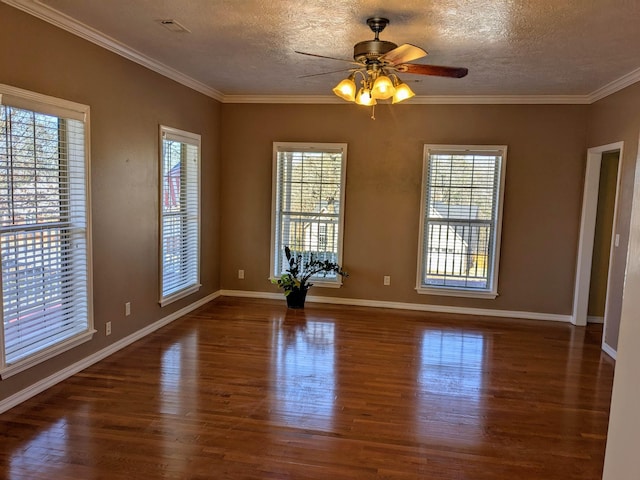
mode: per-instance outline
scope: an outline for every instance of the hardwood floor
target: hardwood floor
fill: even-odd
[[[452,479],[585,480],[601,478],[614,364],[600,349],[601,325],[582,328],[548,322],[457,316],[343,306],[308,304],[304,311],[287,311],[283,301],[220,298],[0,416],[0,479],[142,479],[153,478],[208,479]]]

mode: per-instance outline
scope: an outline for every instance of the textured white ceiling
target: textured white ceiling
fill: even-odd
[[[302,56],[293,52],[299,50],[351,60],[355,43],[374,38],[365,21],[370,16],[386,16],[391,22],[380,37],[398,44],[411,43],[428,50],[429,55],[415,63],[468,67],[469,75],[461,80],[413,75],[405,75],[418,95],[587,95],[640,67],[640,0],[202,0],[43,0],[37,2],[51,7],[204,84],[224,95],[327,95],[335,84],[346,75],[339,73],[307,78],[299,76],[341,69],[350,65],[336,61]],[[191,33],[171,33],[156,21],[169,18],[174,19],[189,29]]]

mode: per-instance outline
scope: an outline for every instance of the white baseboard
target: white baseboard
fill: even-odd
[[[220,296],[220,291],[211,294],[171,314],[124,338],[117,341],[105,348],[45,378],[5,399],[0,402],[0,414],[27,400],[105,358],[177,319]]]
[[[280,299],[284,299],[283,293],[276,293],[255,291],[233,290],[220,290],[219,292],[220,296],[238,297],[245,298],[271,299],[276,300]],[[312,297],[307,295],[307,300],[311,301]]]
[[[471,308],[396,302],[317,296],[307,296],[307,301],[319,303],[346,305],[421,311],[440,313],[445,313],[514,318],[537,320],[551,321],[571,323],[571,315],[550,314],[544,313]],[[220,290],[220,296],[269,299],[284,299],[282,293],[276,293],[252,291],[230,290]]]
[[[284,300],[282,293],[234,290],[219,290],[182,309],[177,311],[85,358],[43,379],[5,399],[0,402],[0,413],[4,412],[92,365],[201,306],[221,296]],[[444,313],[474,315],[552,321],[570,323],[571,315],[564,315],[529,312],[471,308],[371,300],[316,296],[307,296],[307,302],[358,306]],[[603,350],[615,359],[616,352],[612,349],[603,345]]]
[[[616,360],[617,352],[617,351],[607,344],[603,342],[602,345],[602,350],[615,360]]]

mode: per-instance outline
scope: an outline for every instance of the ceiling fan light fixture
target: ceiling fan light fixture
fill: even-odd
[[[368,106],[372,106],[377,104],[376,98],[372,97],[370,89],[362,87],[359,91],[355,99],[355,103],[359,105]]]
[[[354,102],[356,98],[356,86],[354,80],[354,76],[352,73],[348,78],[344,79],[338,84],[333,89],[333,93],[339,97],[345,100],[350,102]]]
[[[380,99],[382,100],[387,99],[393,97],[396,92],[396,90],[391,79],[387,76],[383,74],[383,75],[378,76],[373,84],[371,91],[371,96],[376,99]]]
[[[297,51],[298,54],[350,63],[352,68],[310,75],[306,75],[302,77],[330,74],[347,71],[351,72],[348,78],[340,82],[332,90],[337,96],[347,101],[354,102],[359,105],[368,106],[375,106],[378,100],[386,100],[390,99],[393,104],[399,103],[415,96],[411,88],[397,77],[397,73],[435,76],[453,78],[461,78],[467,75],[468,68],[410,63],[427,55],[427,51],[412,44],[403,44],[399,46],[392,42],[380,39],[379,35],[389,23],[389,19],[381,17],[372,17],[367,20],[367,24],[374,33],[374,39],[361,41],[355,44],[353,48],[353,60]],[[355,80],[357,74],[361,75],[361,89],[356,85]]]
[[[410,88],[407,84],[399,81],[399,82],[395,87],[395,92],[392,100],[392,104],[395,104],[404,101],[416,95]]]

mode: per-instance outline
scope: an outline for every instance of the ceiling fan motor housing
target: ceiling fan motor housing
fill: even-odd
[[[354,60],[360,63],[366,64],[371,62],[375,62],[381,56],[398,47],[396,44],[392,42],[379,40],[368,40],[357,43],[354,47]]]

